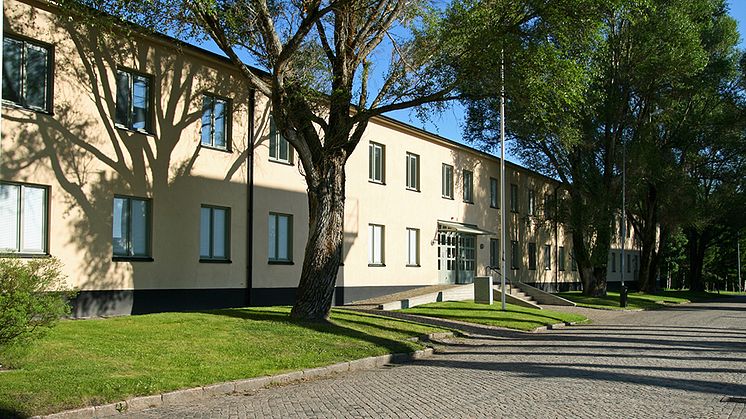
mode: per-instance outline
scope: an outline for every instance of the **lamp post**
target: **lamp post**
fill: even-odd
[[[501,209],[500,214],[501,220],[500,225],[502,246],[501,247],[501,310],[506,311],[506,298],[505,294],[506,288],[506,283],[505,278],[507,274],[506,265],[506,218],[505,187],[506,183],[505,166],[505,112],[504,59],[504,53],[501,49],[501,63],[500,70],[501,86],[500,109],[500,139],[501,149],[500,166],[501,176],[500,174],[501,184],[500,186],[501,194],[500,198],[501,202]]]
[[[620,272],[621,281],[620,294],[620,307],[626,307],[627,303],[627,292],[624,280],[624,272],[626,232],[626,142],[623,140],[623,157],[622,180],[622,209],[621,232],[621,249]]]

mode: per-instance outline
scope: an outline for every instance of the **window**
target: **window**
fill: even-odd
[[[453,177],[453,166],[442,164],[442,196],[445,198],[453,199],[454,180]]]
[[[269,213],[268,234],[268,259],[270,263],[292,263],[292,230],[293,226],[292,219],[292,215],[273,213]]]
[[[113,206],[113,253],[114,257],[146,258],[150,256],[150,200],[141,198],[129,197],[115,196]]]
[[[528,269],[531,270],[535,270],[536,268],[537,252],[537,248],[536,243],[528,243]]]
[[[467,170],[463,170],[463,201],[467,203],[473,203],[473,172]]]
[[[228,140],[227,142],[230,113],[228,101],[220,98],[205,94],[203,97],[201,136],[201,145],[226,150],[230,149]]]
[[[515,184],[511,184],[510,187],[510,206],[511,212],[518,212],[518,186]]]
[[[638,265],[639,261],[639,255],[634,255],[634,272],[637,273],[639,269]]]
[[[3,73],[2,98],[17,105],[44,111],[49,111],[51,107],[52,85],[52,48],[35,43],[14,38],[7,36],[3,36]]]
[[[544,217],[547,219],[551,219],[554,207],[554,202],[553,195],[551,194],[546,194],[544,197]]]
[[[116,112],[115,117],[115,122],[124,127],[135,130],[144,131],[150,131],[151,119],[150,92],[151,78],[148,76],[132,72],[128,70],[119,69],[117,72]]]
[[[385,145],[372,142],[369,145],[369,181],[383,184],[385,181]]]
[[[48,237],[47,218],[47,199],[48,189],[45,187],[20,184],[0,183],[0,251],[8,251],[21,253],[40,254],[46,253]]]
[[[544,269],[547,270],[551,270],[551,245],[548,244],[544,246]]]
[[[559,255],[558,256],[559,271],[565,271],[565,250],[564,246],[560,246],[558,250]]]
[[[490,178],[490,207],[493,208],[499,208],[498,183],[497,179],[493,178]]]
[[[406,187],[411,190],[418,191],[420,190],[420,178],[419,155],[411,153],[406,153]]]
[[[230,208],[216,207],[205,205],[201,206],[200,221],[200,260],[229,260],[229,255],[230,241],[229,237],[230,225]]]
[[[528,207],[527,211],[528,215],[535,215],[535,191],[529,188],[528,193]]]
[[[277,128],[273,116],[270,116],[269,152],[270,160],[283,163],[292,164],[293,162],[293,157],[292,148],[289,143],[281,134]]]
[[[490,266],[499,269],[500,265],[499,239],[490,239]]]
[[[627,271],[627,273],[630,273],[631,271],[631,255],[628,253],[626,256],[626,261],[627,267],[626,265]]]
[[[419,236],[420,234],[419,229],[407,228],[407,266],[420,266],[419,255]]]
[[[577,271],[577,261],[575,256],[574,249],[573,252],[571,254],[571,270],[573,271]]]
[[[616,272],[616,254],[615,252],[611,252],[611,268],[612,272]]]
[[[519,259],[520,259],[518,242],[516,241],[511,241],[511,269],[515,270],[519,269]]]
[[[384,263],[384,225],[369,224],[368,233],[369,231],[369,260],[368,258],[369,265],[376,266],[382,266]]]

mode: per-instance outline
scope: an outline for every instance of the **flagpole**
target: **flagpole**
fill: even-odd
[[[505,279],[507,274],[506,263],[506,251],[507,245],[506,236],[506,213],[505,190],[506,185],[505,164],[505,111],[504,62],[504,53],[501,49],[501,63],[500,67],[501,87],[500,110],[500,143],[501,149],[500,166],[501,176],[500,174],[501,184],[501,209],[500,214],[501,220],[500,225],[502,246],[501,247],[501,307],[504,312],[506,309],[506,283]]]

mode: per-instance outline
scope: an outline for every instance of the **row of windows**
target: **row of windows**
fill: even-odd
[[[386,170],[385,159],[385,145],[373,142],[369,142],[369,182],[385,184],[385,174]],[[420,156],[410,152],[406,152],[406,189],[420,192]],[[442,163],[442,198],[454,199],[454,166]],[[462,170],[462,181],[463,201],[467,203],[474,203],[474,175],[472,171]],[[490,178],[490,207],[499,209],[499,187],[497,178]],[[510,208],[512,212],[518,212],[518,188],[517,184],[510,184]],[[537,215],[536,194],[535,190],[528,190],[528,203],[527,214],[532,215]],[[552,194],[546,194],[544,200],[545,215],[549,218],[553,205],[553,198]]]
[[[639,262],[638,255],[634,254],[626,253],[626,261],[625,265],[627,273],[636,272],[638,271],[639,267],[638,268]],[[619,270],[622,271],[622,255],[620,251],[619,256],[619,263],[617,264],[617,255],[616,252],[610,252],[610,266],[611,272],[617,272],[617,266],[619,264]],[[634,269],[632,266],[634,263]]]
[[[515,270],[520,269],[521,251],[518,241],[511,241],[510,258],[511,269]],[[499,269],[500,256],[499,239],[490,239],[490,266]],[[536,243],[528,243],[528,270],[535,270],[537,265],[537,247]],[[551,270],[552,264],[552,249],[550,244],[545,244],[543,251],[543,266],[545,270]],[[566,271],[566,254],[564,246],[558,246],[558,267],[559,271]],[[570,256],[571,268],[573,271],[577,271],[577,266],[573,256]]]
[[[385,226],[377,224],[368,224],[368,260],[369,266],[385,266]],[[416,267],[420,266],[420,230],[415,228],[406,228],[406,238],[407,242],[406,253],[406,265]]]

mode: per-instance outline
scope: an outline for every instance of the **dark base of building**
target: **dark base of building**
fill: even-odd
[[[297,288],[254,288],[249,291],[244,288],[231,288],[229,289],[174,289],[140,290],[81,291],[73,301],[73,317],[87,317],[110,316],[164,312],[196,311],[255,306],[293,305]],[[421,286],[412,285],[408,286],[384,286],[336,287],[333,302],[338,306],[357,301],[410,290]],[[583,286],[580,282],[570,282],[558,283],[527,283],[547,292],[581,291]],[[608,282],[607,291],[618,292],[621,284],[617,282]],[[624,282],[630,292],[637,291],[637,281]]]
[[[168,289],[144,290],[81,291],[72,302],[73,307],[72,314],[75,318],[170,312],[196,311],[255,306],[293,305],[297,288],[255,288],[250,290],[250,294],[246,288],[231,288],[229,289]],[[395,286],[371,287],[339,287],[335,288],[334,305],[342,305],[352,302],[413,289],[419,286]]]

